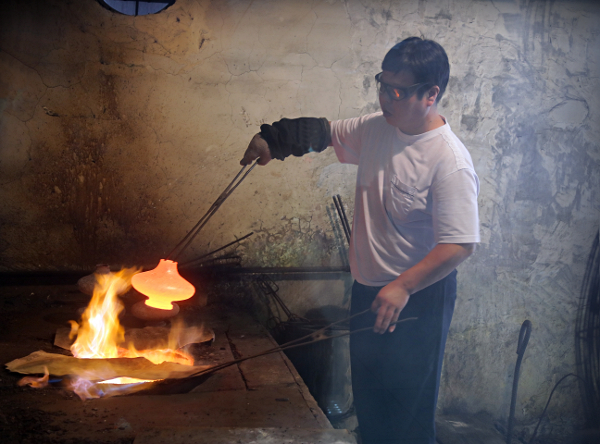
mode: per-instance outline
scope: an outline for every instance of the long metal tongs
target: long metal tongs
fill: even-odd
[[[360,312],[356,313],[348,318],[337,321],[303,337],[292,340],[278,346],[250,356],[243,357],[207,368],[200,371],[189,376],[189,378],[209,374],[227,367],[258,357],[302,346],[309,344],[337,338],[354,334],[359,332],[372,331],[374,327],[361,328],[330,336],[326,334],[326,331],[335,325],[349,321],[353,318],[371,311],[370,308]],[[406,318],[390,323],[390,326],[399,324],[405,322],[418,320],[417,317]]]
[[[204,215],[179,243],[176,245],[166,258],[172,260],[186,249],[197,235],[223,203],[233,192],[240,184],[258,163],[258,159],[248,170],[243,176],[242,174],[248,165],[244,165],[228,186],[221,194]]]

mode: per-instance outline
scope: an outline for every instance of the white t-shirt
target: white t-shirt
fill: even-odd
[[[332,144],[341,163],[358,164],[354,214],[350,252],[350,264],[353,277],[362,284],[372,286],[383,286],[397,278],[400,274],[420,261],[439,243],[475,243],[480,241],[477,198],[479,191],[479,182],[469,153],[447,124],[426,133],[414,136],[407,135],[387,123],[381,112],[361,117],[331,122]]]

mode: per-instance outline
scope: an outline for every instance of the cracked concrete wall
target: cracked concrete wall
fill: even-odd
[[[301,115],[346,118],[378,110],[374,79],[384,54],[396,42],[413,34],[435,39],[445,47],[451,60],[451,81],[440,108],[471,153],[481,181],[480,207],[482,242],[476,254],[460,267],[460,295],[448,345],[440,407],[469,412],[488,411],[501,420],[507,416],[518,331],[524,319],[533,321],[532,337],[523,363],[516,419],[526,426],[536,420],[556,379],[574,369],[574,320],[586,257],[598,227],[599,115],[600,8],[590,1],[342,0],[181,1],[158,15],[133,18],[112,13],[93,1],[28,0],[0,6],[0,239],[0,266],[4,270],[88,269],[96,263],[151,265],[167,254],[204,213],[238,171],[241,153],[261,123]],[[253,231],[254,235],[237,248],[248,266],[344,265],[342,241],[330,198],[339,193],[352,214],[354,168],[338,164],[332,149],[323,153],[277,162],[252,172],[203,230],[181,259],[193,258]],[[555,393],[546,428],[552,432],[576,423],[581,408],[574,381]],[[302,297],[290,296],[290,305],[302,312],[323,302],[317,290]],[[328,302],[344,305],[344,282],[326,297]]]

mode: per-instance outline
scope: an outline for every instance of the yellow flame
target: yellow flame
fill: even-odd
[[[123,309],[123,306],[118,299],[117,295],[127,291],[130,287],[131,277],[139,271],[135,269],[124,269],[116,273],[95,274],[97,283],[95,287],[91,301],[82,316],[82,321],[77,330],[77,337],[71,348],[73,355],[79,358],[114,358],[119,357],[119,351],[118,344],[124,341],[124,330],[119,321],[118,316]],[[74,326],[72,322],[72,332]]]
[[[184,353],[177,351],[179,333],[184,326],[180,324],[174,325],[170,333],[168,343],[159,349],[149,350],[136,350],[132,343],[127,348],[123,348],[124,338],[124,330],[120,323],[118,317],[124,306],[119,302],[118,295],[126,292],[131,287],[131,278],[140,270],[136,269],[124,269],[118,272],[102,274],[96,274],[96,284],[91,301],[82,316],[81,324],[71,321],[71,335],[77,336],[71,347],[71,351],[75,357],[88,359],[97,358],[102,359],[122,357],[132,358],[143,357],[156,364],[164,362],[175,362],[186,365],[193,365],[193,359]],[[90,393],[90,386],[84,381],[79,381],[80,387],[76,392],[81,396],[96,397],[98,393]],[[135,381],[130,378],[117,378],[109,381],[113,384],[128,384]],[[145,382],[149,381],[136,379],[135,382]]]

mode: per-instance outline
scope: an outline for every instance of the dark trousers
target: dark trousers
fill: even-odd
[[[417,321],[408,321],[397,325],[394,332],[381,335],[370,331],[356,333],[350,337],[350,349],[353,393],[356,412],[363,444],[435,444],[435,413],[445,344],[454,309],[456,294],[456,270],[438,282],[412,295],[399,318],[418,317]],[[351,313],[355,314],[368,309],[382,287],[367,287],[355,281],[352,291]],[[351,319],[351,330],[374,326],[376,314],[369,312]]]

